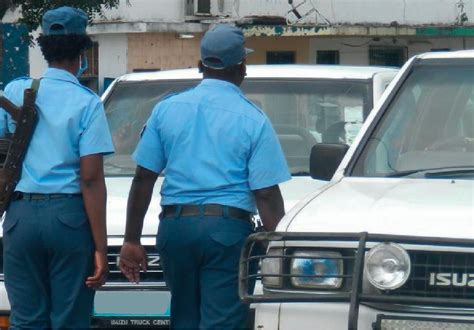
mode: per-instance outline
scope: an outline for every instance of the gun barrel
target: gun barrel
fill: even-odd
[[[13,104],[11,101],[6,98],[2,96],[0,96],[0,107],[2,108],[12,116],[13,120],[17,121],[19,119],[20,113],[20,108]],[[26,92],[25,95],[26,97]]]

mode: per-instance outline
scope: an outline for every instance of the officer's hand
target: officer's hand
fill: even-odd
[[[122,246],[119,261],[119,267],[122,272],[130,282],[139,283],[140,277],[140,269],[146,272],[147,262],[147,258],[146,253],[142,245],[138,243],[125,242]]]
[[[106,281],[108,273],[108,262],[106,253],[98,251],[95,251],[95,267],[94,274],[86,279],[86,285],[87,287],[96,289],[101,287]]]

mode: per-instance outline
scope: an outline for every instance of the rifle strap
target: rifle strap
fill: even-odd
[[[39,89],[40,83],[40,79],[34,79],[33,78],[31,87],[35,92],[36,95]]]

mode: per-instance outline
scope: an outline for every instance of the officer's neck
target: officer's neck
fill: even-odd
[[[203,75],[204,80],[205,79],[213,79],[225,81],[233,84],[237,86],[239,88],[242,82],[242,81],[243,80],[238,77],[232,76],[228,76],[216,74],[216,75],[205,73]]]
[[[77,72],[79,67],[79,63],[78,60],[71,60],[73,61],[68,60],[65,60],[61,61],[53,61],[49,63],[49,67],[64,70],[74,75],[76,75]]]

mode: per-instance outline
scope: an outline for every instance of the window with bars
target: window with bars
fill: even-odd
[[[268,51],[266,54],[266,63],[269,64],[294,64],[296,55],[294,51]]]
[[[99,48],[98,42],[94,42],[92,47],[86,51],[86,55],[88,60],[88,68],[84,74],[82,75],[85,77],[97,77],[99,72],[98,47]]]
[[[185,13],[187,16],[191,16],[194,15],[194,0],[186,0]]]
[[[391,46],[369,46],[369,65],[386,66],[401,67],[405,63],[407,59],[407,47]]]
[[[330,64],[328,65],[335,64],[339,64],[340,59],[339,58],[339,51],[337,50],[319,50],[321,51],[317,51],[316,62],[318,64]]]
[[[85,52],[88,62],[88,68],[79,79],[82,84],[96,92],[98,92],[99,86],[98,87],[99,65],[99,59],[98,52],[99,46],[98,42],[94,42],[92,47]]]
[[[209,14],[211,10],[211,5],[210,0],[197,0],[197,13]]]

